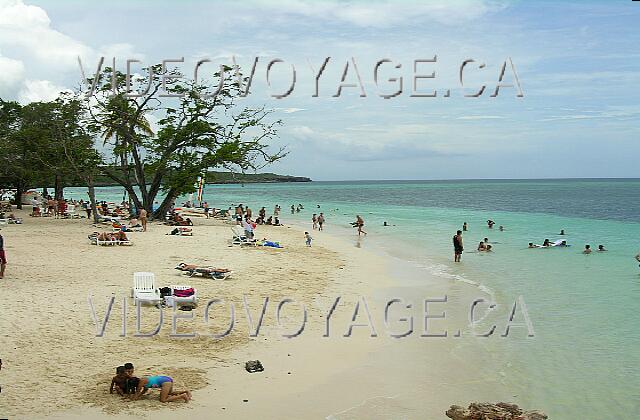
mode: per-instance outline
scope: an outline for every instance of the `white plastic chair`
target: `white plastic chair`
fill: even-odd
[[[133,281],[134,285],[132,290],[132,294],[135,305],[139,300],[141,303],[160,304],[162,300],[159,289],[155,285],[155,277],[154,273],[148,272],[136,272],[133,276]]]

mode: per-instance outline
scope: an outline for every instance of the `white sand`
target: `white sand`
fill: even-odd
[[[129,234],[134,246],[99,247],[88,244],[87,235],[95,229],[87,220],[61,220],[27,217],[24,224],[2,227],[9,264],[4,281],[0,279],[0,358],[4,359],[0,379],[0,418],[127,418],[131,416],[159,419],[180,416],[242,418],[361,418],[441,418],[448,405],[482,399],[509,399],[492,377],[485,377],[474,367],[488,364],[488,353],[466,351],[467,342],[419,337],[422,327],[420,307],[415,309],[415,333],[401,341],[390,337],[383,321],[384,305],[389,296],[405,296],[419,302],[423,297],[445,294],[467,300],[468,288],[446,283],[426,291],[414,286],[397,288],[397,282],[388,275],[390,261],[325,233],[314,233],[314,247],[306,248],[301,230],[267,226],[258,228],[258,236],[280,241],[286,249],[277,249],[230,246],[231,226],[218,221],[197,219],[193,237],[165,236],[171,228],[154,223],[148,232]],[[135,337],[136,312],[129,297],[134,271],[154,271],[158,287],[186,283],[198,289],[200,306],[193,311],[194,321],[178,320],[178,331],[205,334],[223,331],[230,318],[221,307],[214,310],[214,328],[203,323],[206,300],[220,298],[235,305],[236,326],[232,334],[218,341],[206,336],[184,339],[170,337],[172,309],[164,309],[165,322],[158,336],[151,338]],[[191,403],[159,403],[156,390],[140,401],[129,402],[107,392],[116,365],[133,361],[137,375],[166,374],[175,378],[177,387],[194,390]],[[181,261],[234,269],[235,275],[226,281],[183,277],[174,267]],[[356,327],[354,337],[343,338],[359,296],[366,296],[379,337],[370,339],[368,327]],[[278,302],[287,297],[306,304],[309,319],[302,335],[294,339],[283,338],[280,334],[298,329],[303,313],[295,304],[285,306],[284,330],[278,328],[275,315]],[[110,295],[116,298],[105,336],[97,338],[87,299],[92,294],[99,320],[103,318]],[[255,323],[265,296],[270,298],[259,337],[251,338],[242,298],[246,294]],[[322,338],[326,323],[318,304],[328,308],[337,296],[343,296],[331,323],[331,338]],[[145,306],[143,313],[143,332],[152,329],[159,310]],[[260,359],[266,371],[250,374],[244,370],[244,361]],[[122,338],[122,298],[128,299],[127,337]],[[405,326],[397,322],[390,327],[400,330]],[[357,321],[366,322],[362,311]]]

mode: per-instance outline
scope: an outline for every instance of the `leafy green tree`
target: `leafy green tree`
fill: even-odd
[[[50,146],[55,148],[59,155],[62,165],[76,177],[80,179],[87,186],[89,199],[91,205],[94,222],[98,223],[98,215],[95,194],[95,178],[102,163],[101,157],[95,148],[95,142],[93,134],[87,128],[83,103],[73,96],[68,94],[62,94],[56,101],[52,103],[53,109],[49,126],[51,138]]]
[[[36,139],[37,131],[29,122],[29,118],[24,117],[27,113],[19,103],[0,99],[0,183],[4,186],[16,189],[16,203],[18,208],[22,209],[22,194],[31,187],[45,178],[46,172],[36,157],[38,150]]]
[[[197,176],[216,167],[241,172],[262,167],[281,158],[286,154],[283,147],[271,152],[267,143],[276,136],[280,120],[272,121],[268,118],[270,113],[263,108],[239,107],[236,101],[242,94],[240,84],[229,77],[230,67],[224,68],[226,77],[219,72],[211,76],[217,83],[197,83],[193,80],[188,80],[176,69],[165,70],[161,65],[153,65],[136,83],[147,88],[142,96],[133,96],[125,75],[106,67],[96,79],[87,79],[87,86],[95,87],[94,92],[80,92],[85,101],[92,131],[104,135],[104,156],[111,163],[101,168],[104,174],[125,188],[137,208],[144,208],[151,214],[155,200],[162,192],[165,197],[153,217],[162,217],[178,196],[194,192]],[[155,134],[147,119],[151,114],[158,118]]]

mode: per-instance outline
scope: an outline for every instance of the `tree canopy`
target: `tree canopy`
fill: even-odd
[[[262,107],[242,107],[238,100],[242,97],[241,80],[229,78],[230,67],[224,67],[205,83],[186,79],[177,69],[166,69],[160,63],[143,70],[144,75],[135,77],[133,85],[146,87],[145,92],[137,95],[125,74],[108,67],[98,72],[96,77],[85,80],[82,88],[73,93],[62,93],[57,100],[50,102],[36,102],[25,105],[0,99],[0,184],[16,188],[19,194],[30,187],[55,185],[56,195],[61,196],[63,186],[70,180],[80,180],[92,190],[94,176],[99,175],[107,176],[126,190],[138,211],[143,208],[156,217],[161,217],[178,196],[194,192],[198,176],[214,169],[224,169],[239,173],[260,168],[285,156],[284,148],[271,149],[269,142],[276,137],[281,121],[271,118],[271,112]],[[154,206],[159,196],[163,196],[162,204]]]

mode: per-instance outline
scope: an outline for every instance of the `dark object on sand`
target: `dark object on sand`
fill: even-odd
[[[263,366],[259,360],[254,360],[256,361],[249,361],[245,363],[245,369],[250,373],[260,372],[264,371],[264,367]]]
[[[497,403],[471,403],[467,409],[453,404],[446,412],[446,416],[453,420],[476,420],[480,419],[501,420],[544,420],[549,419],[547,415],[539,411],[524,411],[514,404],[501,402]]]

